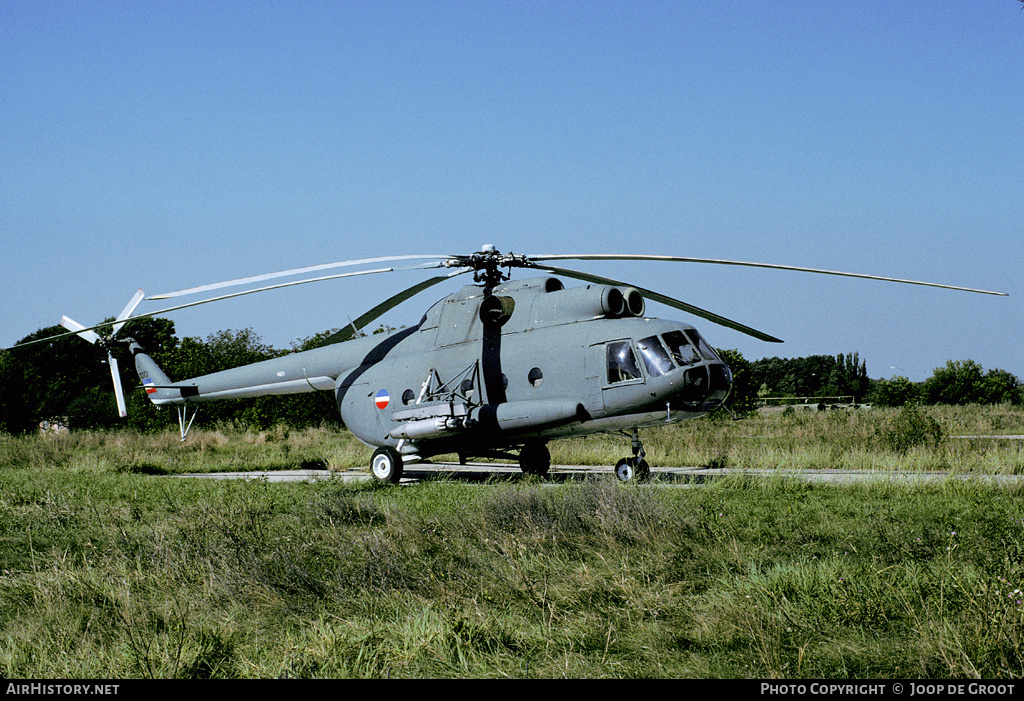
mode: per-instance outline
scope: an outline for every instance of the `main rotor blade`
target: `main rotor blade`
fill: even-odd
[[[91,327],[75,328],[67,333],[50,336],[46,338],[15,345],[10,350],[53,341],[73,335],[108,327],[118,323],[126,323],[139,319],[146,318],[201,305],[256,293],[315,282],[387,272],[445,267],[443,263],[432,263],[419,265],[402,267],[392,267],[336,274],[283,283],[236,292],[174,306],[150,312],[130,316],[119,321],[106,321]]]
[[[753,267],[851,277],[933,287],[991,295],[1008,296],[1008,293],[921,281],[865,274],[795,266],[728,260],[687,257],[637,254],[554,254],[552,255],[526,255],[529,260],[537,261],[552,260],[633,260],[701,263]]]
[[[403,255],[401,256],[389,256],[349,260],[285,270],[190,288],[173,292],[164,293],[148,297],[149,300],[165,299],[219,289],[227,287],[254,283],[294,275],[305,274],[342,267],[391,261],[425,259],[451,260],[456,257],[449,255]]]
[[[780,343],[784,341],[757,330],[695,306],[642,287],[604,277],[553,266],[538,265],[535,267],[555,273],[594,283],[634,287],[649,299],[695,315],[717,324],[746,334],[767,342]]]
[[[320,347],[342,342],[350,339],[360,330],[387,312],[420,292],[455,276],[468,272],[468,270],[461,270],[449,274],[428,279],[402,291],[376,306],[356,319],[349,325],[330,336],[321,343]]]

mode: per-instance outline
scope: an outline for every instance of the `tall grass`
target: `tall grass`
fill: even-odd
[[[192,430],[186,442],[181,441],[178,429],[146,433],[126,431],[67,432],[16,438],[0,435],[0,467],[58,467],[70,469],[162,474],[294,469],[345,469],[368,464],[369,449],[346,431],[329,428],[314,428],[295,430],[280,426],[267,430],[254,430],[225,424],[217,428]]]
[[[1024,441],[960,437],[965,436],[1024,435],[1024,408],[1006,405],[993,407],[928,407],[897,409],[856,409],[820,411],[810,408],[756,414],[740,421],[703,419],[646,431],[643,437],[648,462],[653,466],[687,466],[771,469],[935,470],[1000,474],[1024,474]],[[551,445],[554,464],[611,464],[628,453],[628,440],[618,436],[600,436],[562,441]],[[912,412],[926,424],[923,428],[906,415]]]
[[[759,414],[738,421],[704,419],[642,431],[647,460],[653,466],[699,466],[761,468],[908,470],[945,470],[1002,474],[1024,474],[1022,441],[959,437],[964,436],[1024,435],[1024,409],[1007,405],[991,407],[923,407],[916,410],[918,419],[934,426],[918,427],[904,409],[857,409],[833,411],[801,410]],[[177,430],[149,433],[117,432],[77,432],[14,438],[0,435],[0,466],[43,467],[163,474],[311,468],[337,470],[367,467],[370,450],[346,431],[329,428],[253,430],[226,424],[217,428],[193,430],[187,441],[181,442]],[[597,435],[550,443],[554,464],[610,465],[629,453],[629,437],[617,435]],[[920,431],[931,432],[920,440]]]
[[[199,435],[204,445],[178,446],[176,437],[97,434],[0,440],[0,678],[456,677],[881,677],[1004,678],[1024,675],[1024,516],[1020,488],[947,481],[928,486],[815,486],[779,478],[755,481],[738,475],[695,490],[619,484],[610,478],[558,485],[527,480],[486,484],[435,481],[393,488],[328,481],[307,484],[177,479],[161,473],[229,464],[285,466],[347,450],[344,438],[316,432],[251,434],[227,431]],[[746,423],[663,429],[670,449],[741,465],[753,444],[771,444],[776,455],[800,460],[807,449],[823,460],[842,441],[890,466],[907,463],[917,450],[926,464],[951,463],[955,445],[971,469],[1003,470],[970,452],[1014,456],[1009,448],[951,439],[950,421],[997,422],[1016,433],[1018,417],[992,419],[951,412],[938,416],[945,439],[898,454],[876,437],[886,417],[867,428],[850,425],[862,417],[783,416]],[[829,424],[835,436],[824,441],[811,435]],[[622,438],[607,445],[621,453]]]

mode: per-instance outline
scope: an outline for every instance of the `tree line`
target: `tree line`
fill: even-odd
[[[177,423],[177,413],[155,407],[139,389],[141,383],[125,348],[115,348],[128,415],[122,420],[118,415],[106,350],[72,337],[62,339],[0,353],[0,431],[17,435],[36,430],[42,425],[52,424],[74,429],[104,429],[122,427],[145,431],[164,428]],[[291,349],[276,349],[264,343],[252,329],[219,331],[203,340],[195,337],[177,338],[173,321],[162,318],[144,318],[127,323],[118,337],[136,339],[171,379],[182,379],[215,372],[320,346],[335,329],[293,342]],[[196,425],[215,425],[219,422],[231,422],[255,428],[269,428],[279,423],[298,428],[331,424],[340,426],[340,418],[331,393],[319,392],[307,394],[252,398],[204,404],[196,419]],[[43,328],[18,343],[48,338],[66,332],[61,326]]]
[[[116,349],[128,412],[127,419],[118,418],[106,350],[74,338],[64,338],[19,349],[0,352],[0,432],[18,434],[35,431],[47,422],[73,429],[102,429],[122,427],[145,431],[165,428],[177,422],[177,413],[154,407],[139,388],[139,380],[123,349]],[[848,397],[850,402],[900,406],[910,401],[925,404],[1024,404],[1024,387],[1015,376],[1003,370],[985,370],[973,360],[950,361],[921,384],[904,378],[870,379],[865,361],[856,353],[786,359],[777,357],[748,361],[736,350],[720,350],[721,355],[733,371],[734,387],[727,405],[737,415],[754,410],[765,397]],[[176,336],[173,320],[149,317],[127,323],[119,336],[136,339],[173,380],[193,377],[320,346],[336,329],[292,342],[290,349],[276,349],[264,343],[252,329],[220,331],[204,339]],[[260,429],[282,424],[296,428],[342,424],[331,392],[254,398],[204,404],[196,420],[199,426],[229,422]],[[26,336],[20,343],[50,338],[66,331],[55,325]]]
[[[847,398],[848,403],[899,407],[908,403],[961,405],[972,404],[1024,404],[1024,384],[1013,374],[1001,369],[986,370],[974,360],[949,360],[944,367],[935,368],[932,376],[922,382],[914,382],[903,376],[886,379],[873,379],[868,376],[866,362],[856,353],[841,354],[836,356],[820,355],[790,359],[774,357],[749,362],[723,351],[737,378],[734,385],[733,400],[739,402],[740,410],[755,406],[766,398],[819,399],[826,403],[831,398]]]

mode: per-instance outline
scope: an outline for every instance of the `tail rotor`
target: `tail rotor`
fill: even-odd
[[[116,318],[109,336],[104,337],[64,315],[61,320],[61,326],[72,332],[77,332],[77,335],[90,343],[99,345],[107,351],[109,365],[112,377],[119,416],[123,418],[127,416],[126,404],[117,361],[113,354],[113,349],[116,336],[144,297],[144,291],[139,289]]]

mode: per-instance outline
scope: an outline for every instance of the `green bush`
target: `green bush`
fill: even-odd
[[[887,380],[881,380],[877,382],[872,394],[872,402],[880,406],[897,407],[903,406],[909,402],[918,402],[923,394],[920,386],[912,382],[906,377],[900,376]]]
[[[942,428],[936,420],[924,412],[916,402],[911,401],[903,405],[899,412],[886,421],[879,430],[881,441],[891,450],[900,454],[905,454],[911,449],[918,446],[927,446],[936,447],[942,442],[943,436]]]

